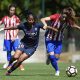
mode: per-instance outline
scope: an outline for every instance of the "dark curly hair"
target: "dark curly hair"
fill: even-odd
[[[30,15],[32,15],[34,19],[35,23],[37,20],[37,18],[35,14],[30,10],[25,10],[24,13],[24,15],[26,19],[27,20]]]

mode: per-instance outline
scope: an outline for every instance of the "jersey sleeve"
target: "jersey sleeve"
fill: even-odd
[[[42,22],[39,22],[38,25],[39,28],[43,28],[43,26],[44,26]]]
[[[3,23],[4,23],[4,21],[5,17],[3,17],[0,22]]]
[[[16,21],[17,26],[19,23],[20,25],[20,20],[17,16]]]
[[[59,18],[60,14],[54,14],[50,16],[49,16],[51,20],[57,20],[55,19]]]
[[[17,29],[22,30],[23,30],[24,26],[24,24],[22,23],[19,25],[18,25]]]

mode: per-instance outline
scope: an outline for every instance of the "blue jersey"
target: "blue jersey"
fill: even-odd
[[[25,46],[26,47],[31,47],[36,46],[37,47],[38,46],[39,36],[40,28],[43,28],[43,24],[41,23],[35,23],[32,25],[32,29],[30,26],[27,22],[20,24],[18,27],[19,30],[23,30],[24,34],[25,34],[23,38],[22,37],[21,41]]]

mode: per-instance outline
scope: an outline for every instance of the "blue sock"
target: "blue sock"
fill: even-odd
[[[57,61],[61,58],[56,58],[56,62]]]
[[[51,64],[57,72],[58,70],[59,72],[58,64],[56,59],[54,55],[50,55],[49,57],[51,62]]]
[[[7,51],[7,61],[11,61],[10,60],[12,56],[11,55],[11,51]]]

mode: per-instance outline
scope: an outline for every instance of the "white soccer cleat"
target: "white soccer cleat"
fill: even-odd
[[[8,65],[8,63],[6,63],[3,65],[3,69],[7,69]]]
[[[60,72],[61,71],[56,71],[55,76],[59,76]]]

